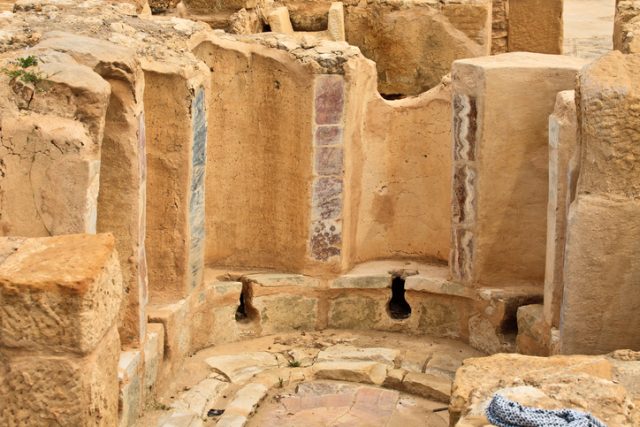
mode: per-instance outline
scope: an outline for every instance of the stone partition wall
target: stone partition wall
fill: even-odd
[[[117,369],[120,345],[117,327],[118,315],[123,294],[123,284],[113,236],[108,234],[92,235],[76,235],[45,238],[0,238],[0,379],[0,420],[6,425],[116,426],[118,422],[118,390]]]
[[[575,100],[575,91],[563,91],[558,93],[553,113],[549,118],[549,194],[547,216],[547,237],[545,279],[544,318],[547,325],[558,328],[559,324],[563,290],[562,275],[564,264],[564,253],[566,230],[567,213],[569,205],[575,195],[575,188],[578,174],[577,143],[577,120]]]
[[[310,226],[313,176],[315,170],[316,196],[316,209],[313,215],[335,217],[337,211],[330,206],[321,209],[320,204],[332,202],[331,192],[337,191],[332,177],[341,174],[341,142],[339,134],[341,111],[328,109],[342,97],[342,82],[331,77],[316,77],[311,64],[302,64],[286,52],[267,48],[257,43],[241,43],[230,38],[210,37],[195,45],[194,53],[215,71],[211,76],[211,90],[214,95],[208,102],[208,136],[206,175],[206,224],[205,263],[213,265],[267,267],[289,272],[315,268],[326,269],[325,261],[336,256],[340,246],[336,237],[337,223],[328,217],[317,219],[314,226]],[[314,124],[314,88],[318,88],[318,107]],[[315,130],[319,132],[314,146]]]
[[[621,348],[640,349],[640,315],[637,310],[640,305],[640,262],[638,256],[640,249],[640,174],[638,168],[640,164],[640,80],[638,73],[640,66],[640,55],[625,55],[614,51],[590,64],[581,72],[578,89],[578,123],[581,162],[576,197],[570,207],[567,224],[568,235],[565,248],[564,289],[560,323],[560,349],[562,353],[599,354]]]
[[[454,147],[452,243],[450,266],[453,279],[474,286],[479,284],[500,287],[528,284],[542,285],[545,273],[546,219],[548,192],[548,118],[553,110],[557,92],[573,88],[576,74],[583,64],[582,60],[566,57],[524,53],[509,53],[496,56],[456,61],[453,67],[453,135]]]
[[[100,175],[100,153],[110,89],[110,85],[88,67],[79,63],[69,55],[47,49],[41,49],[36,53],[41,60],[37,70],[48,77],[36,89],[18,82],[9,85],[9,77],[3,73],[0,77],[0,120],[1,137],[0,148],[0,235],[43,236],[84,232],[93,233],[96,229],[98,186]],[[10,68],[9,62],[27,55],[23,52],[16,52],[2,60],[2,66]]]
[[[451,186],[450,85],[446,82],[415,98],[387,102],[377,93],[375,65],[369,61],[360,60],[351,62],[346,74],[348,89],[347,137],[350,142],[346,148],[347,160],[345,199],[347,205],[345,239],[347,250],[343,262],[347,268],[362,262],[375,259],[408,258],[441,262],[446,260],[449,254]]]
[[[206,103],[208,96],[210,71],[202,64],[188,58],[179,61],[164,63],[149,60],[143,63],[146,85],[144,93],[148,168],[146,251],[149,259],[149,292],[153,303],[177,301],[188,295],[201,284],[204,259],[204,221],[205,217],[204,186],[207,137]]]
[[[112,87],[105,122],[104,137],[102,141],[97,223],[97,232],[111,232],[115,235],[125,287],[125,303],[122,310],[120,332],[123,345],[138,346],[145,335],[146,316],[144,310],[147,297],[147,273],[144,243],[146,172],[143,101],[144,77],[139,61],[134,50],[105,41],[63,32],[46,33],[39,46],[65,52],[94,70]]]

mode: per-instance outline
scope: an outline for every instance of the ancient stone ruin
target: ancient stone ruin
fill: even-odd
[[[377,0],[337,2],[318,0],[13,0],[0,3],[0,234],[0,426],[236,427],[277,426],[490,426],[485,409],[495,393],[533,408],[583,410],[610,426],[640,426],[640,0],[517,0]],[[588,13],[607,9],[607,20]]]

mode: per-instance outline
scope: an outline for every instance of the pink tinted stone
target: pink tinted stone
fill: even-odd
[[[316,123],[321,125],[324,124],[338,124],[341,122],[344,103],[344,82],[342,76],[336,75],[322,75],[317,78],[316,82],[315,105]]]
[[[320,147],[316,149],[315,162],[315,168],[316,174],[321,176],[332,175],[341,175],[343,171],[343,149],[340,147],[333,146],[329,147]]]
[[[342,126],[320,126],[316,129],[315,136],[315,145],[336,145],[342,143]]]

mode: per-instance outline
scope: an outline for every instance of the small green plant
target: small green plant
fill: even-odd
[[[289,367],[295,368],[296,367],[300,367],[301,365],[300,361],[294,360],[293,360],[289,362]]]
[[[18,80],[26,84],[37,85],[42,79],[42,74],[32,69],[38,65],[38,59],[34,56],[27,56],[25,57],[17,58],[16,60],[11,62],[11,68],[3,68],[0,70],[12,80]]]

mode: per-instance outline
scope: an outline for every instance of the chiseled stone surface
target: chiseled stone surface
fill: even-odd
[[[561,54],[563,46],[563,0],[518,0],[509,2],[508,9],[508,43],[510,51],[522,51],[553,54]]]
[[[640,278],[640,263],[636,255],[640,249],[640,243],[636,237],[640,231],[640,146],[638,142],[640,135],[640,81],[637,70],[640,65],[640,55],[634,54],[626,55],[616,51],[602,57],[585,67],[580,74],[578,96],[581,163],[575,201],[570,206],[567,223],[567,242],[565,247],[564,290],[560,328],[560,351],[564,354],[601,354],[620,348],[639,348],[640,338],[636,332],[640,327],[640,294],[636,291]]]
[[[122,282],[113,236],[109,234],[93,235],[71,235],[26,239],[0,266],[0,346],[30,350],[45,350],[49,352],[68,352],[86,354],[93,351],[117,318],[123,291]]]
[[[81,426],[85,427],[94,426],[109,427],[118,425],[118,379],[115,375],[121,346],[115,324],[96,345],[94,351],[83,356],[71,354],[53,354],[49,355],[25,353],[6,352],[0,348],[0,377],[0,393],[3,397],[0,403],[0,419],[4,425],[15,426],[55,425],[72,427]]]

